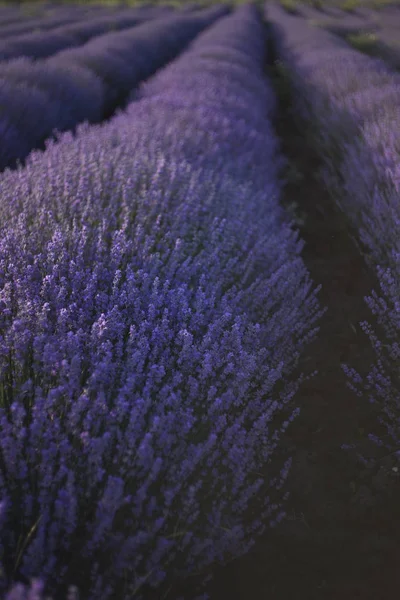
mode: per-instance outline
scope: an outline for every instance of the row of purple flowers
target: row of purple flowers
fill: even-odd
[[[367,261],[378,275],[380,291],[375,290],[365,300],[383,329],[379,337],[371,325],[365,322],[360,325],[369,338],[377,354],[376,364],[372,365],[368,377],[363,377],[348,365],[343,365],[353,389],[382,410],[381,422],[386,433],[379,438],[370,434],[371,439],[387,451],[398,461],[400,457],[400,371],[398,366],[400,333],[400,201],[400,76],[392,71],[384,62],[364,55],[351,48],[342,40],[325,31],[311,27],[301,19],[289,16],[276,5],[266,5],[266,16],[272,23],[279,54],[288,70],[289,77],[295,90],[296,106],[300,117],[312,126],[316,143],[325,159],[324,179],[339,207],[347,214],[357,233],[359,246]]]
[[[173,58],[203,29],[217,18],[226,13],[228,9],[221,7],[214,7],[200,12],[151,20],[125,31],[106,34],[96,37],[79,48],[68,48],[48,59],[39,61],[22,58],[0,64],[0,134],[2,142],[0,148],[0,168],[14,167],[18,160],[24,159],[32,149],[40,147],[55,130],[62,131],[72,129],[82,121],[98,122],[107,116],[126,99],[128,93],[143,79],[148,77]]]
[[[123,12],[134,12],[144,17],[147,16],[151,17],[155,9],[164,15],[174,11],[173,7],[156,4],[139,4],[132,6],[127,10],[127,6],[119,4],[110,5],[94,3],[71,4],[49,3],[22,4],[0,6],[0,39],[3,40],[29,33],[37,30],[50,32],[59,27],[76,24],[82,21],[102,17],[116,17]],[[189,3],[185,6],[190,8],[195,5]],[[200,9],[201,5],[196,8]]]
[[[258,10],[245,5],[207,29],[182,56],[140,89],[129,109],[104,126],[81,125],[75,138],[67,132],[43,153],[32,153],[25,168],[1,175],[0,231],[0,480],[3,570],[7,584],[36,577],[45,582],[47,591],[62,597],[69,583],[79,587],[83,600],[149,599],[154,588],[159,598],[173,578],[196,574],[206,581],[211,566],[245,553],[266,526],[278,523],[284,515],[284,484],[291,464],[278,442],[299,411],[292,399],[303,377],[292,377],[301,353],[316,334],[321,311],[313,284],[299,255],[303,245],[279,202],[279,148],[270,121],[275,106],[272,91],[264,76],[265,30]],[[23,590],[15,588],[13,599],[22,597]]]
[[[142,14],[138,11],[132,10],[120,10],[117,14],[110,16],[101,16],[95,17],[91,15],[86,18],[80,18],[78,22],[63,24],[49,31],[47,30],[31,31],[22,35],[14,36],[3,39],[0,32],[0,61],[10,60],[21,56],[25,56],[35,59],[43,59],[64,49],[70,47],[78,46],[87,42],[92,37],[104,34],[110,31],[128,28],[145,21],[149,17]]]
[[[44,31],[50,31],[55,28],[72,23],[77,22],[83,18],[93,16],[94,12],[93,7],[89,7],[79,6],[71,7],[60,6],[50,11],[44,7],[39,11],[39,15],[32,17],[28,15],[24,15],[20,7],[14,6],[2,7],[1,13],[0,32],[0,39],[2,40],[27,33],[39,28]]]

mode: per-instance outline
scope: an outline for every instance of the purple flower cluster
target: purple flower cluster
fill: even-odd
[[[156,19],[125,31],[98,36],[81,47],[65,50],[46,60],[34,62],[26,57],[0,64],[0,131],[2,142],[0,149],[0,169],[15,166],[16,162],[25,158],[33,148],[40,147],[55,129],[61,131],[71,129],[84,120],[99,121],[117,107],[141,79],[149,76],[174,57],[204,28],[225,13],[227,9],[217,7],[192,14],[172,16],[166,19]]]
[[[207,29],[182,57],[145,85],[127,111],[103,126],[80,125],[76,137],[67,132],[42,153],[32,153],[23,169],[2,173],[0,180],[0,495],[4,500],[1,524],[3,567],[7,584],[39,577],[51,594],[64,594],[68,584],[78,585],[85,600],[147,598],[150,588],[161,589],[167,578],[205,572],[209,566],[247,552],[260,532],[282,519],[283,487],[291,462],[280,450],[279,438],[299,412],[292,400],[302,378],[290,377],[303,349],[315,335],[321,312],[314,287],[299,255],[303,246],[279,202],[279,150],[270,122],[275,100],[262,72],[266,35],[257,9],[245,5]]]
[[[362,330],[368,335],[377,355],[377,361],[365,379],[348,365],[343,366],[356,393],[362,394],[382,409],[381,423],[386,433],[380,438],[369,436],[376,442],[390,451],[400,461],[400,246],[399,242],[400,222],[400,76],[394,73],[383,63],[360,54],[326,32],[312,29],[300,19],[286,16],[277,6],[268,5],[267,13],[273,24],[281,56],[289,68],[301,116],[315,125],[317,141],[326,161],[326,180],[337,203],[350,218],[359,233],[368,262],[376,269],[381,289],[380,293],[373,291],[366,301],[382,328],[385,339],[379,339],[373,328],[366,322],[361,323]]]

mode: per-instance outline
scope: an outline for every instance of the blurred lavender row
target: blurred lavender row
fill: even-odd
[[[84,120],[96,122],[108,117],[125,99],[134,86],[171,60],[203,29],[215,20],[228,12],[228,8],[217,6],[198,12],[151,20],[128,30],[99,36],[79,48],[69,48],[46,60],[36,62],[26,58],[22,58],[0,64],[0,168],[13,167],[34,149],[40,147],[55,130],[61,131],[71,129]]]
[[[6,39],[0,34],[0,60],[5,61],[21,56],[26,56],[37,59],[45,58],[68,47],[77,46],[86,42],[92,37],[101,35],[107,32],[122,30],[150,19],[172,16],[174,12],[166,7],[155,7],[151,8],[123,9],[114,10],[111,14],[103,15],[96,13],[74,19],[79,22],[72,23],[64,22],[50,31],[45,30],[31,31],[23,35],[13,36]]]
[[[39,29],[44,32],[50,33],[52,29],[65,25],[75,23],[82,19],[83,16],[81,11],[70,8],[67,12],[63,11],[59,11],[54,15],[48,17],[44,16],[40,16],[34,19],[27,19],[20,16],[17,22],[7,24],[2,19],[0,26],[0,40],[5,40],[8,38],[19,35]]]
[[[73,11],[73,18],[77,17],[82,18],[92,13],[97,13],[110,14],[115,8],[115,6],[109,6],[89,4],[52,4],[48,2],[44,3],[24,3],[0,5],[0,29],[13,25],[17,26],[17,33],[30,30],[27,27],[40,27],[40,19],[47,20],[56,17],[65,16],[68,18]],[[23,26],[22,31],[18,27]]]
[[[384,11],[375,11],[364,8],[352,14],[340,17],[329,17],[325,15],[318,18],[309,19],[310,25],[321,27],[343,38],[357,49],[369,55],[381,58],[391,67],[397,71],[400,67],[400,39],[398,34],[400,23],[400,10],[390,11],[387,6]],[[307,18],[310,11],[310,7],[302,7],[301,11]]]
[[[75,139],[68,132],[41,153],[32,153],[25,168],[3,173],[0,179],[0,300],[1,304],[0,345],[1,399],[0,424],[3,569],[7,585],[37,577],[46,582],[46,592],[65,599],[68,583],[78,586],[83,600],[147,600],[154,589],[160,598],[172,579],[198,573],[205,577],[211,566],[247,552],[260,532],[283,519],[285,494],[282,489],[291,463],[279,444],[281,436],[299,412],[292,400],[302,378],[291,375],[303,350],[314,337],[321,312],[315,290],[299,254],[303,246],[279,202],[279,147],[270,122],[274,107],[273,92],[264,77],[265,30],[258,10],[245,5],[207,29],[183,56],[141,89],[136,102],[105,126],[80,126]]]
[[[277,5],[269,4],[266,13],[273,24],[279,54],[289,68],[292,83],[296,91],[297,107],[302,117],[311,124],[327,159],[326,178],[337,202],[359,231],[361,240],[368,249],[368,259],[373,258],[374,263],[396,267],[396,261],[393,257],[400,249],[397,223],[400,216],[398,199],[399,189],[399,156],[400,122],[397,118],[400,104],[400,75],[396,74],[382,61],[368,57],[349,47],[346,42],[322,30],[309,27],[303,20],[286,15]]]
[[[379,339],[371,325],[365,322],[361,323],[362,329],[368,336],[377,354],[377,361],[365,378],[347,365],[343,366],[354,390],[382,409],[382,422],[385,432],[380,438],[370,436],[385,452],[389,451],[396,460],[400,461],[400,254],[400,76],[392,71],[384,62],[367,57],[352,49],[343,41],[323,31],[311,28],[302,20],[285,15],[279,7],[269,3],[266,8],[267,17],[271,20],[279,53],[283,61],[294,89],[299,115],[311,125],[317,144],[325,159],[325,180],[336,202],[348,216],[358,233],[361,249],[367,261],[377,273],[381,290],[366,298],[366,302],[382,327],[386,339]]]
[[[137,11],[131,9],[120,12],[112,16],[107,16],[80,18],[78,23],[68,24],[63,23],[51,31],[34,31],[24,35],[11,37],[3,40],[0,32],[0,60],[5,61],[21,56],[26,56],[37,59],[45,58],[68,47],[77,46],[86,42],[92,37],[108,32],[127,28],[145,21],[151,15],[142,15]],[[156,9],[153,13],[153,17],[161,16]]]
[[[21,24],[22,20],[26,24],[28,24],[39,17],[43,18],[46,14],[42,6],[37,5],[33,15],[29,14],[25,14],[21,9],[21,5],[12,5],[0,5],[0,20],[1,28],[7,28],[5,27]]]
[[[38,30],[50,32],[54,28],[64,25],[76,23],[83,19],[96,18],[100,16],[115,16],[120,12],[127,9],[126,5],[122,6],[117,4],[108,6],[99,4],[54,4],[31,3],[14,6],[0,7],[0,39],[4,40],[11,37]],[[155,9],[154,5],[139,5],[129,9],[144,12]],[[169,8],[164,6],[157,6],[161,10],[166,10]]]

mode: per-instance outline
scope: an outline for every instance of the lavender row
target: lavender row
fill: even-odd
[[[0,39],[3,40],[37,30],[47,31],[49,32],[53,29],[64,25],[76,23],[83,19],[94,18],[101,16],[116,16],[121,10],[120,6],[109,7],[98,5],[56,5],[52,7],[44,5],[40,5],[32,6],[32,4],[23,6],[19,9],[14,8],[12,13],[10,11],[10,17],[0,15]],[[147,12],[141,7],[134,7],[136,11]]]
[[[43,59],[64,49],[83,44],[93,37],[102,35],[108,32],[122,30],[144,22],[150,19],[160,18],[164,16],[172,15],[172,12],[164,7],[155,7],[151,9],[143,9],[114,10],[112,14],[93,17],[93,15],[79,19],[78,23],[64,24],[49,31],[34,31],[24,35],[16,36],[0,42],[0,61],[11,60],[21,56],[25,56],[35,59]]]
[[[289,67],[297,94],[299,112],[304,119],[315,124],[314,128],[327,158],[327,179],[339,205],[349,216],[360,233],[360,239],[373,257],[375,263],[397,268],[393,253],[399,249],[397,224],[400,214],[398,207],[399,179],[398,141],[400,137],[399,123],[396,117],[400,104],[400,77],[381,61],[370,58],[349,47],[345,42],[326,32],[311,28],[300,19],[285,15],[281,9],[271,4],[268,8],[267,14],[274,24],[280,55]]]
[[[0,446],[1,450],[0,493],[5,502],[2,521],[3,571],[19,578],[41,577],[50,593],[64,595],[68,584],[78,585],[85,600],[148,598],[153,587],[161,593],[171,577],[207,572],[212,564],[246,553],[259,533],[282,518],[283,485],[291,462],[279,454],[279,439],[299,411],[291,400],[300,382],[289,377],[300,354],[314,336],[320,312],[313,285],[299,255],[302,245],[279,203],[279,149],[270,121],[275,101],[263,74],[265,31],[258,12],[248,5],[221,20],[199,37],[184,57],[161,72],[140,93],[141,98],[105,126],[81,126],[75,138],[67,133],[41,153],[32,153],[25,168],[1,175],[0,227],[1,375]],[[18,560],[18,536],[24,549]]]
[[[150,16],[156,18],[163,15],[154,10],[152,15],[130,9],[118,13],[112,16],[104,16],[97,18],[80,19],[78,23],[64,24],[50,31],[42,31],[34,32],[4,40],[0,44],[0,61],[10,60],[22,56],[27,56],[34,59],[41,59],[46,58],[69,47],[73,47],[83,44],[93,37],[102,35],[108,32],[128,28],[146,21]]]
[[[10,25],[14,25],[20,23],[23,18],[29,21],[29,17],[27,17],[15,6],[0,6],[0,20],[2,28]]]
[[[325,159],[325,180],[339,206],[349,217],[356,229],[366,259],[377,272],[381,292],[374,291],[365,300],[381,326],[385,339],[380,339],[367,321],[360,324],[376,351],[377,361],[364,378],[348,365],[342,365],[355,392],[363,395],[382,410],[381,422],[386,433],[379,438],[370,436],[385,452],[389,451],[395,461],[400,462],[400,372],[399,368],[400,320],[400,208],[400,122],[398,118],[400,105],[400,76],[394,73],[381,61],[369,58],[349,48],[345,43],[326,32],[313,30],[299,20],[285,15],[276,6],[268,4],[267,15],[272,21],[280,54],[289,71],[294,88],[300,115],[313,126],[316,140]]]
[[[47,60],[36,62],[23,58],[0,65],[0,135],[2,142],[0,149],[0,168],[14,167],[18,160],[22,160],[35,148],[40,147],[55,129],[61,131],[71,129],[84,120],[95,122],[107,117],[127,96],[132,89],[143,79],[149,76],[173,58],[203,29],[228,10],[222,7],[215,7],[201,12],[150,21],[124,31],[97,37],[81,47],[64,51]]]
[[[366,11],[367,14],[354,17],[354,21],[347,18],[341,21],[338,19],[323,19],[318,21],[318,26],[322,27],[344,39],[358,50],[372,56],[378,57],[385,61],[388,66],[396,70],[400,69],[400,48],[398,42],[398,25],[400,17],[400,12],[397,12],[397,17],[390,13],[386,15],[387,21],[382,18],[382,14],[376,15],[371,11]]]
[[[0,39],[3,40],[38,29],[49,32],[53,29],[70,23],[76,22],[82,18],[82,14],[78,11],[73,10],[69,10],[67,14],[58,14],[47,18],[42,16],[36,19],[28,19],[20,18],[18,22],[7,25],[0,26]]]

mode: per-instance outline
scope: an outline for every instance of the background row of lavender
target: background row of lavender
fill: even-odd
[[[382,407],[383,434],[380,438],[370,437],[400,460],[400,372],[398,367],[400,334],[400,248],[399,243],[400,221],[400,181],[399,160],[400,121],[398,117],[400,104],[400,76],[391,71],[382,61],[370,58],[352,49],[343,41],[326,32],[310,27],[300,19],[287,15],[275,5],[267,4],[266,12],[272,23],[277,45],[295,90],[299,115],[313,126],[316,142],[325,159],[324,179],[340,208],[348,215],[358,234],[358,241],[367,261],[377,272],[381,289],[365,299],[382,328],[385,339],[378,339],[371,325],[365,322],[361,323],[362,329],[369,337],[377,354],[377,361],[365,378],[348,366],[344,366],[354,390]]]
[[[156,19],[125,31],[107,34],[95,38],[80,48],[67,49],[46,60],[36,62],[23,58],[0,64],[0,131],[2,142],[0,149],[0,168],[16,166],[17,160],[23,160],[33,148],[39,147],[56,129],[60,131],[71,129],[84,120],[95,122],[104,119],[123,102],[134,86],[171,60],[203,29],[215,20],[228,12],[228,8],[216,6],[199,12]]]
[[[299,12],[306,18],[311,25],[323,28],[343,38],[356,48],[366,54],[384,59],[386,63],[395,69],[400,69],[400,48],[399,41],[400,11],[397,6],[385,7],[385,11],[373,10],[363,7],[359,7],[356,12],[346,14],[342,11],[338,11],[338,14],[329,14],[313,9],[307,5],[301,5]]]
[[[20,14],[10,22],[1,14],[0,39],[4,40],[10,37],[20,35],[38,29],[45,31],[50,31],[55,28],[65,25],[79,22],[83,18],[93,16],[93,8],[88,10],[82,10],[82,7],[75,11],[75,7],[71,8],[60,7],[55,13],[48,16],[42,14],[35,18],[25,18]]]
[[[71,22],[69,23],[77,22],[81,19],[103,15],[106,16],[116,14],[121,10],[121,5],[115,4],[81,3],[68,3],[50,2],[46,0],[46,2],[30,3],[9,3],[0,5],[0,31],[2,36],[19,35],[37,29],[48,29],[49,31],[63,23]],[[153,10],[154,4],[141,3],[135,6],[135,10],[139,10],[145,12]],[[158,7],[166,12],[171,10],[169,6]]]
[[[22,56],[38,59],[47,57],[68,47],[78,46],[85,43],[91,38],[112,31],[122,30],[150,19],[172,16],[174,11],[166,7],[158,6],[146,8],[115,9],[108,14],[90,14],[75,19],[71,24],[67,18],[58,26],[49,31],[44,28],[31,29],[22,35],[5,35],[0,28],[0,61],[8,60]]]
[[[67,584],[79,584],[84,600],[148,598],[152,586],[160,597],[169,577],[208,572],[209,566],[245,553],[269,521],[273,525],[282,518],[283,486],[291,461],[279,448],[279,439],[299,411],[291,401],[301,379],[289,377],[303,349],[314,336],[320,311],[313,285],[299,255],[302,245],[279,203],[279,151],[270,121],[275,99],[263,75],[265,32],[258,12],[249,5],[220,20],[199,37],[187,53],[144,86],[129,109],[104,126],[80,126],[76,138],[66,133],[42,153],[32,153],[25,168],[1,175],[0,296],[2,320],[0,326],[0,423],[3,571],[9,577],[5,584],[40,576],[51,593],[64,595]]]
[[[54,5],[51,7],[45,4],[41,5],[9,8],[9,11],[13,11],[14,17],[8,17],[3,14],[5,8],[0,14],[0,39],[5,40],[33,32],[44,32],[51,33],[60,27],[77,25],[82,21],[87,21],[91,19],[118,17],[123,11],[127,14],[134,12],[144,18],[152,15],[155,9],[165,16],[174,10],[169,6],[146,5],[144,4],[135,6],[128,9],[118,4],[108,6],[96,5],[81,5],[77,4],[69,5]],[[35,10],[34,16],[26,15],[22,12],[23,8],[28,9],[30,8]]]
[[[11,36],[5,39],[0,30],[0,61],[9,60],[21,56],[26,56],[38,59],[47,57],[68,47],[78,46],[85,43],[92,37],[106,33],[110,31],[128,28],[145,21],[152,17],[162,16],[162,12],[157,16],[158,10],[154,10],[152,14],[131,9],[127,10],[121,10],[112,15],[96,17],[92,15],[73,23],[63,23],[50,31],[31,31],[23,35]]]

